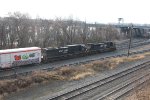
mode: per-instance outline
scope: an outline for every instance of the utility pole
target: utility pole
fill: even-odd
[[[132,38],[132,34],[133,26],[132,24],[130,28],[129,26],[129,38],[130,38],[129,42],[128,51],[128,55],[127,55],[129,58],[131,45],[132,40],[131,42]]]

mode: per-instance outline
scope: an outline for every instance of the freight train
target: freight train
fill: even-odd
[[[46,48],[33,47],[25,48],[20,48],[12,49],[0,50],[0,68],[2,69],[9,68],[13,67],[26,65],[31,64],[44,63],[58,60],[67,59],[71,58],[84,56],[93,54],[107,52],[116,50],[116,47],[114,42],[103,42],[99,43],[89,43],[85,45],[84,44],[80,44],[68,45],[64,47],[60,47],[54,48],[50,47]]]

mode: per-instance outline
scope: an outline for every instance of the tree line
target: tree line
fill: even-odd
[[[114,26],[110,25],[106,25],[100,26],[100,25],[96,23],[91,25],[85,21],[74,20],[71,18],[66,19],[58,18],[54,19],[56,20],[48,19],[40,19],[42,18],[31,19],[28,14],[23,14],[16,12],[12,14],[11,15],[10,13],[8,17],[0,17],[0,49],[16,48],[27,47],[35,46],[42,47],[47,47],[64,46],[69,44],[73,44],[84,43],[84,44],[93,42],[110,41],[116,40],[122,37],[120,33]]]

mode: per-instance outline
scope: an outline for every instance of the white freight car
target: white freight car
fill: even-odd
[[[26,48],[20,48],[12,49],[0,50],[0,68],[8,68],[18,66],[32,64],[40,63],[41,61],[41,48],[37,47],[30,47]]]

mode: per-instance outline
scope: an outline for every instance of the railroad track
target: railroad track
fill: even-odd
[[[148,40],[149,39],[142,39],[138,40],[132,40],[131,42],[132,44],[137,43],[144,42]],[[121,45],[119,46],[124,45],[128,45],[130,40],[129,39],[120,43],[116,42],[116,45]]]
[[[81,86],[71,89],[65,90],[67,91],[62,91],[53,95],[53,96],[47,98],[44,100],[115,100],[119,98],[123,95],[131,90],[140,84],[141,84],[150,79],[150,69],[149,71],[150,65],[150,61],[143,63],[135,66],[131,68],[125,70],[114,74],[110,76],[103,79],[98,80],[94,80],[91,82],[85,84]]]
[[[2,79],[15,78],[17,76],[24,75],[22,76],[27,75],[28,75],[34,71],[37,70],[53,70],[53,69],[67,65],[72,66],[70,65],[75,65],[83,63],[88,63],[86,62],[94,61],[90,59],[91,60],[86,60],[75,62],[77,61],[65,64],[63,64],[56,66],[51,65],[53,66],[50,65],[52,64],[48,65],[51,67],[46,67],[46,66],[42,64],[38,66],[40,67],[35,67],[35,65],[31,65],[31,66],[31,69],[28,67],[30,67],[30,66],[27,66],[28,68],[26,68],[26,66],[24,68],[22,67],[23,68],[16,67],[18,68],[13,68],[10,70],[0,70],[0,79]],[[108,56],[101,57],[99,58],[98,56],[98,59],[93,59],[96,60],[103,60],[108,58],[117,57],[127,56],[127,54],[123,53],[121,54],[112,55]],[[138,43],[136,42],[134,42],[136,46],[133,47],[135,47],[139,45],[145,45],[149,43],[150,42],[142,42],[141,44],[137,44],[141,42],[142,41],[138,41]],[[150,51],[150,50],[142,50],[144,51],[132,52],[131,55],[136,54],[142,53]],[[27,69],[25,71],[19,71],[19,72],[15,70],[19,70],[17,69]],[[32,68],[33,66],[34,68],[33,70]]]
[[[10,73],[6,74],[2,74],[0,77],[1,80],[4,79],[16,78],[18,76],[25,76],[30,74],[34,71],[36,70],[32,70],[20,72],[16,72],[16,70],[14,69],[10,70],[13,71],[9,74]],[[96,59],[92,60],[94,59],[90,60],[92,59],[83,61],[76,62],[70,63],[69,62],[68,66],[74,66],[75,65],[88,63],[92,61],[98,60],[102,60],[112,58],[120,57],[127,56],[127,54],[125,53],[116,55],[112,56],[109,56],[103,57]],[[145,52],[149,52],[150,50],[150,49],[147,49],[147,50],[132,52],[131,51],[130,55],[140,54]],[[67,66],[65,65],[67,64],[55,67],[42,68],[39,70],[45,70],[49,71],[59,67]]]
[[[137,41],[139,42],[135,42],[131,44],[131,48],[132,48],[144,45],[150,44],[150,41]],[[116,46],[117,50],[127,49],[129,44],[127,43],[125,44],[117,44]]]

